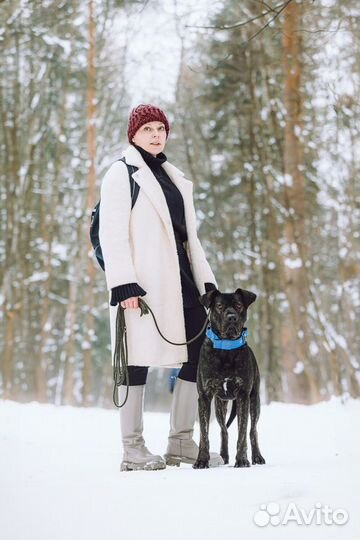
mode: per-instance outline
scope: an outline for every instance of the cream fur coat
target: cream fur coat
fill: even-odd
[[[162,188],[136,148],[130,144],[124,155],[127,164],[138,167],[138,171],[132,175],[140,187],[139,195],[132,210],[129,178],[127,169],[124,163],[120,161],[113,163],[103,178],[101,190],[100,219],[99,237],[105,263],[105,271],[108,290],[119,285],[136,282],[148,292],[143,298],[153,311],[163,334],[172,341],[179,342],[186,341],[180,274],[176,245],[170,214]],[[158,334],[151,314],[140,316],[140,309],[125,309],[125,319],[127,328],[128,360],[129,365],[146,366],[179,367],[187,360],[187,346],[175,346],[167,343]],[[166,161],[162,166],[181,193],[184,201],[185,217],[188,239],[185,245],[189,258],[195,282],[201,295],[205,293],[204,282],[216,283],[214,275],[208,263],[197,235],[196,217],[193,201],[193,183],[185,178],[181,171]],[[116,315],[117,307],[110,306],[110,319],[112,358],[114,352]]]

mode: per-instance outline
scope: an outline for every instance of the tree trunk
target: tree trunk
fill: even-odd
[[[299,31],[301,20],[301,4],[292,1],[284,12],[283,35],[284,97],[285,112],[284,165],[284,196],[288,214],[284,227],[284,244],[281,251],[283,256],[283,274],[288,303],[288,316],[284,317],[281,333],[282,358],[287,380],[287,400],[299,402],[312,402],[319,399],[319,392],[307,360],[309,348],[309,331],[307,319],[308,287],[305,264],[307,260],[305,225],[305,194],[303,170],[303,150],[300,138],[302,125],[301,67],[301,35]]]
[[[87,126],[86,130],[87,138],[87,150],[90,163],[88,174],[88,187],[86,201],[86,218],[84,226],[84,238],[86,234],[88,248],[87,253],[91,251],[91,248],[87,233],[89,224],[88,218],[95,203],[96,175],[95,158],[96,160],[96,134],[95,123],[96,117],[95,94],[96,73],[95,58],[95,37],[96,30],[94,14],[94,4],[93,0],[89,0],[89,18],[88,22],[89,38],[87,80]],[[83,346],[83,405],[89,405],[91,401],[90,394],[91,352],[92,348],[91,345],[94,340],[94,318],[93,314],[94,302],[95,268],[92,260],[87,254],[86,261],[86,285],[87,285],[85,327],[85,332]]]

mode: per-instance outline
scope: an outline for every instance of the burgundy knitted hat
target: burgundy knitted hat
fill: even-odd
[[[140,104],[132,110],[129,116],[128,127],[128,137],[130,144],[132,141],[132,139],[139,128],[145,124],[149,122],[156,121],[162,122],[165,126],[166,133],[168,138],[170,128],[169,123],[167,118],[165,114],[161,109],[149,104]]]

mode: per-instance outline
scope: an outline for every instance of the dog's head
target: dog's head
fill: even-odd
[[[256,299],[256,294],[252,292],[238,288],[234,293],[222,293],[216,289],[210,291],[200,297],[199,302],[210,310],[210,324],[213,331],[222,339],[236,339],[240,336],[247,319],[247,309]]]

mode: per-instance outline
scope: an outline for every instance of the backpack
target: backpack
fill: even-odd
[[[99,200],[92,211],[91,215],[90,230],[90,240],[94,250],[95,256],[102,270],[106,270],[99,238],[99,223],[100,205],[101,201]],[[132,209],[137,199],[140,187],[131,176],[139,169],[136,166],[129,165],[125,162],[125,158],[122,158],[116,161],[123,161],[128,169],[129,178],[131,194],[131,202],[132,200],[131,209]]]

